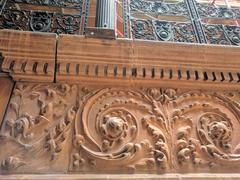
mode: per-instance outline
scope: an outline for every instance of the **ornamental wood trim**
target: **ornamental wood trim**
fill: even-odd
[[[94,86],[78,84],[34,83],[17,82],[15,87],[4,119],[0,131],[0,158],[0,174],[44,174],[55,173],[59,174],[84,173],[92,174],[97,173],[103,174],[146,173],[152,174],[167,173],[238,173],[240,169],[240,144],[239,140],[240,100],[240,90],[217,90],[213,89],[205,90],[201,89],[197,90],[183,88],[131,87],[110,87],[99,85]]]
[[[106,174],[132,173],[144,173],[153,174],[168,173],[165,175],[152,175],[148,178],[160,178],[164,177],[186,179],[198,178],[200,173],[228,173],[233,179],[240,169],[240,149],[239,134],[240,106],[239,77],[239,48],[233,47],[165,43],[141,41],[135,41],[123,39],[113,40],[94,39],[77,36],[61,35],[57,37],[50,34],[45,35],[37,33],[9,31],[0,31],[0,48],[3,58],[3,70],[13,77],[16,83],[0,129],[0,167],[1,178],[20,178],[23,173],[26,178],[57,178],[64,174],[62,179],[85,178],[77,174],[103,174],[97,178],[104,179]],[[38,73],[34,71],[36,61],[41,68],[48,63],[48,74],[43,69]],[[106,175],[111,179],[120,177]],[[192,177],[183,173],[193,173]],[[130,179],[124,175],[120,178]],[[34,83],[20,81],[36,81]],[[46,175],[32,175],[41,173]],[[202,179],[207,176],[202,174]],[[87,177],[95,178],[93,175]]]
[[[55,61],[56,49],[56,35],[48,33],[35,33],[24,31],[25,32],[10,30],[0,30],[0,51],[3,57],[2,68],[3,71],[8,72],[10,76],[12,76],[15,81],[23,81],[46,82],[53,82],[54,76]]]
[[[158,86],[157,84],[163,85],[164,84],[173,85],[177,83],[183,83],[189,86],[193,84],[198,86],[211,85],[216,87],[233,86],[238,87],[240,80],[240,54],[239,47],[227,46],[214,46],[194,44],[173,43],[132,40],[121,39],[115,40],[107,40],[87,38],[79,36],[60,35],[58,43],[57,82],[64,82],[70,80],[74,82],[101,83],[133,86],[141,84]]]
[[[152,85],[156,86],[161,85],[174,86],[177,82],[191,87],[192,85],[200,87],[211,87],[227,88],[230,86],[233,88],[238,88],[240,81],[240,54],[239,47],[231,46],[208,45],[160,42],[147,41],[123,39],[112,40],[87,38],[83,36],[69,35],[61,35],[57,37],[53,34],[26,32],[4,30],[0,32],[0,50],[4,58],[2,65],[3,71],[8,72],[11,77],[16,81],[53,82],[66,82],[70,81],[76,83],[97,83],[134,86],[139,85]]]

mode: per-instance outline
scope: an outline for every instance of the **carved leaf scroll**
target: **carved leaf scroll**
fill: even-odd
[[[58,84],[54,85],[44,84],[39,85],[23,83],[18,83],[14,90],[10,104],[0,132],[0,140],[3,147],[11,150],[8,151],[0,150],[1,172],[6,173],[69,172],[78,172],[119,173],[120,169],[124,173],[140,173],[189,172],[206,172],[210,171],[217,172],[237,172],[240,168],[240,146],[238,133],[240,114],[240,91],[214,91],[187,90],[164,88],[97,88],[93,86],[85,87],[77,85]]]

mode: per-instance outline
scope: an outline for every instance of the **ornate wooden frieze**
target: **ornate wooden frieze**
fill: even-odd
[[[155,173],[176,172],[180,173],[187,172],[195,173],[200,172],[239,172],[240,167],[239,136],[238,130],[240,117],[240,92],[232,90],[223,91],[217,90],[204,90],[164,88],[127,87],[104,87],[62,84],[43,84],[17,83],[0,130],[1,138],[0,158],[1,166],[0,173],[47,173],[51,172],[78,173]]]

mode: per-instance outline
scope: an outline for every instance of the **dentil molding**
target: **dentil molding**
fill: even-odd
[[[192,87],[192,83],[196,87],[202,88],[204,86],[210,88],[214,87],[223,88],[238,88],[240,81],[240,54],[239,47],[229,46],[195,44],[177,43],[146,41],[141,40],[123,39],[112,40],[88,38],[83,36],[71,35],[58,35],[47,33],[23,32],[8,30],[0,30],[0,51],[3,57],[2,67],[3,71],[7,72],[15,81],[42,82],[60,82],[64,83],[70,81],[76,83],[83,82],[95,84],[98,83],[109,85],[134,86],[173,86],[179,83],[185,86]]]

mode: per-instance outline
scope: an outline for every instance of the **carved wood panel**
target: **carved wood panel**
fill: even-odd
[[[163,88],[142,88],[100,87],[62,84],[41,84],[17,83],[15,88],[4,120],[1,127],[0,149],[1,173],[68,173],[138,173],[209,172],[240,172],[240,142],[239,138],[240,102],[240,91],[216,91]]]

